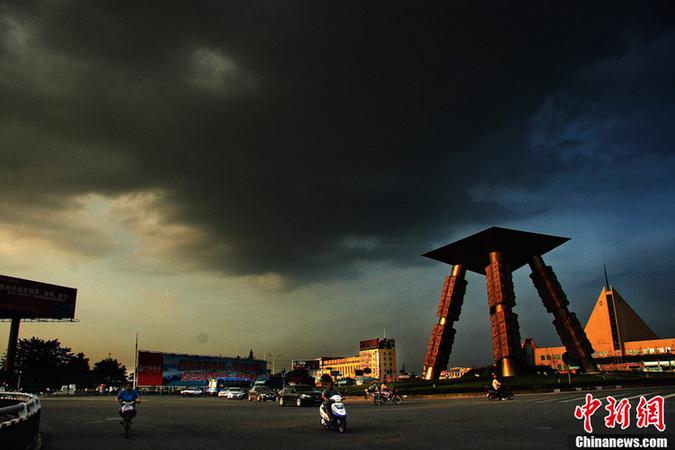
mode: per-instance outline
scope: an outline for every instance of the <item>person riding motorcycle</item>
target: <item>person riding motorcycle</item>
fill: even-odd
[[[374,384],[373,384],[366,389],[365,388],[365,393],[366,399],[370,399],[375,393],[377,390],[378,392],[378,387]]]
[[[339,395],[339,393],[334,387],[334,383],[332,380],[327,382],[327,388],[323,391],[321,395],[323,400],[322,407],[329,417],[329,418],[332,423],[333,417],[331,406],[332,402],[331,397],[335,395]]]
[[[498,380],[498,378],[496,374],[494,374],[493,377],[492,386],[495,391],[499,392],[500,388],[501,388],[501,384]]]
[[[384,396],[382,397],[386,398],[393,392],[393,388],[388,386],[387,386],[385,381],[384,380],[380,388],[380,393]]]
[[[503,386],[501,382],[500,383],[496,374],[493,375],[492,387],[495,392],[503,399],[505,400],[504,395],[504,391]]]
[[[116,403],[129,402],[133,402],[137,404],[141,404],[141,398],[137,391],[134,390],[132,383],[128,382],[126,385],[125,389],[120,392],[115,399]],[[132,417],[135,417],[136,413],[135,407],[134,408]],[[119,411],[120,416],[122,416],[122,410],[121,405]]]

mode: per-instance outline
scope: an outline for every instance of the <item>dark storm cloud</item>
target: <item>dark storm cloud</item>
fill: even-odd
[[[576,171],[640,154],[672,155],[673,92],[675,24],[671,5],[658,2],[612,3],[552,2],[83,2],[3,3],[0,56],[0,110],[4,164],[8,174],[2,181],[6,205],[56,205],[73,196],[94,192],[109,196],[160,188],[171,211],[163,220],[203,230],[222,253],[184,246],[185,257],[201,260],[209,268],[236,274],[278,273],[293,279],[349,275],[356,260],[387,261],[409,265],[425,262],[418,255],[470,223],[479,229],[550,209],[545,192],[548,180],[571,174],[576,187],[585,182],[573,176]],[[525,207],[512,205],[489,193],[526,190],[541,199]],[[629,121],[618,129],[615,121]]]

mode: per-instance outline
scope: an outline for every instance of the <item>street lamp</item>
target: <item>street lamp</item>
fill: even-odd
[[[271,354],[268,354],[268,356],[272,357],[273,362],[272,360],[273,365],[272,370],[272,374],[273,376],[276,372],[275,371],[275,356]],[[277,357],[282,356],[284,355],[282,354],[278,354]]]

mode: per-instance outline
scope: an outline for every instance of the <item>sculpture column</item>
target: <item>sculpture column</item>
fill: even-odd
[[[464,278],[466,272],[462,264],[453,265],[452,274],[446,278],[438,308],[437,315],[439,319],[438,323],[434,324],[424,364],[424,376],[427,380],[439,378],[440,372],[447,367],[456,331],[451,325],[459,319],[467,284]]]
[[[521,349],[519,327],[517,315],[511,311],[515,304],[515,295],[513,285],[511,269],[504,261],[504,255],[498,251],[494,251],[489,254],[490,265],[485,268],[491,322],[493,345],[495,363],[499,366],[502,376],[513,376],[518,374],[521,358]]]
[[[585,373],[599,371],[591,355],[595,353],[576,315],[568,310],[567,306],[569,303],[551,267],[546,266],[541,256],[534,255],[530,259],[529,265],[532,271],[531,278],[547,311],[555,316],[553,323],[563,344]]]

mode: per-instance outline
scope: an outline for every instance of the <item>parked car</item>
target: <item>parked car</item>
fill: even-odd
[[[246,394],[246,391],[241,388],[237,387],[232,387],[227,390],[227,398],[230,399],[241,399],[245,398]]]
[[[276,400],[276,394],[273,390],[266,386],[262,385],[257,385],[250,390],[248,394],[248,401],[263,401],[272,400],[272,401]]]
[[[218,397],[223,397],[227,398],[228,396],[228,389],[221,389],[217,394]]]
[[[180,392],[182,396],[201,396],[203,392],[201,388],[195,387],[189,387],[185,389],[184,389]]]
[[[297,384],[295,385],[290,385],[281,390],[278,395],[279,405],[283,406],[287,404],[294,404],[297,406],[301,406],[309,404],[319,404],[322,402],[321,393],[309,385]]]

